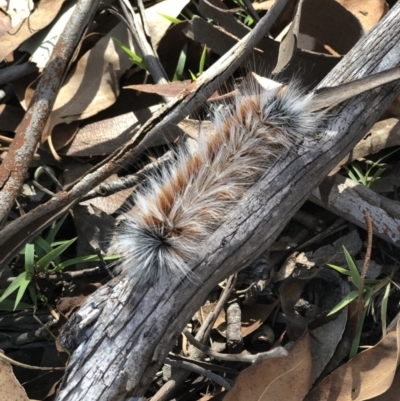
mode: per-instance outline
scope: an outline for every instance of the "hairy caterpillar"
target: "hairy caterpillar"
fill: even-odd
[[[245,192],[269,167],[272,161],[303,138],[315,133],[320,113],[313,112],[309,106],[311,99],[293,82],[284,89],[279,85],[267,90],[258,85],[248,84],[250,88],[237,95],[232,106],[215,112],[213,119],[215,131],[212,135],[199,134],[197,150],[190,150],[184,143],[176,149],[174,160],[162,168],[157,175],[148,177],[146,184],[134,196],[134,206],[126,215],[126,221],[118,232],[116,240],[116,251],[121,254],[121,268],[131,275],[138,275],[141,280],[150,281],[168,274],[191,275],[187,263],[197,255],[202,244],[216,229],[223,221],[227,214],[242,197]]]

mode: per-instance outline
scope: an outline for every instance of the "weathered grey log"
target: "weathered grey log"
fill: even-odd
[[[189,264],[199,279],[196,283],[179,277],[170,277],[164,282],[157,282],[152,286],[138,288],[138,284],[123,276],[103,287],[90,298],[75,316],[71,341],[77,345],[62,389],[58,395],[57,401],[121,400],[142,395],[188,320],[201,305],[207,295],[219,281],[249,264],[268,248],[292,216],[326,175],[354,146],[374,123],[379,115],[400,91],[400,84],[391,84],[358,97],[336,108],[335,113],[329,120],[329,127],[314,140],[304,142],[296,154],[290,154],[275,164],[271,170],[257,183],[244,200],[229,216],[225,224],[218,229],[205,245],[200,257]],[[398,2],[386,17],[364,38],[356,46],[329,75],[321,85],[333,85],[400,65],[400,5]]]
[[[371,217],[373,224],[373,233],[399,248],[400,246],[400,235],[399,231],[400,221],[400,207],[399,203],[380,195],[374,191],[364,186],[342,176],[337,173],[329,198],[327,205],[322,200],[318,190],[314,190],[309,200],[326,208],[330,211],[359,226],[365,229],[364,213],[368,213]]]

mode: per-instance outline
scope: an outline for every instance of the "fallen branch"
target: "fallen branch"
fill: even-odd
[[[333,186],[329,195],[329,199],[327,204],[322,201],[321,196],[318,189],[315,189],[309,199],[313,202],[321,206],[343,218],[365,229],[366,227],[364,213],[369,213],[373,222],[373,233],[379,237],[400,248],[400,238],[398,230],[400,223],[400,208],[398,202],[391,200],[360,184],[337,174]]]
[[[44,130],[60,87],[63,81],[70,60],[76,48],[87,25],[90,21],[99,4],[99,0],[94,1],[88,0],[80,0],[77,5],[69,21],[55,46],[50,60],[42,76],[23,120],[17,129],[13,142],[10,146],[6,156],[0,166],[0,227],[4,224],[12,207],[22,187],[31,160]]]

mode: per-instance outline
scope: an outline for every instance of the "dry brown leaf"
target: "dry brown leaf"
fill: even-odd
[[[313,363],[312,366],[312,382],[314,382],[321,374],[329,363],[335,352],[345,330],[347,318],[347,307],[338,314],[337,318],[316,329],[311,331],[311,354]]]
[[[359,354],[351,360],[334,371],[331,375],[326,378],[312,391],[307,396],[304,401],[360,401],[367,400],[380,395],[387,391],[392,385],[399,362],[400,334],[400,319],[397,324],[396,330],[391,332],[375,346]]]
[[[9,16],[5,13],[0,10],[0,36],[2,36],[4,35],[10,30],[11,26],[11,21]]]
[[[302,7],[300,29],[300,33],[307,35],[315,39],[320,45],[327,45],[338,54],[346,54],[363,35],[363,28],[361,24],[355,16],[339,3],[335,0],[325,0],[322,6],[320,0],[304,0]],[[308,48],[308,50],[319,51],[323,49],[314,46],[313,48]]]
[[[57,305],[57,310],[62,313],[63,316],[67,317],[71,316],[73,312],[81,306],[90,294],[94,293],[97,289],[101,287],[101,284],[97,283],[87,283],[81,282],[66,296],[61,297]]]
[[[357,324],[360,312],[358,304],[358,300],[355,300],[347,306],[347,318],[346,327],[344,332],[340,340],[337,345],[335,352],[327,365],[324,370],[320,375],[321,379],[325,377],[337,368],[342,361],[346,358],[350,351],[353,339],[357,328]]]
[[[393,401],[398,399],[399,398],[400,390],[400,368],[397,369],[397,370],[391,386],[386,392],[379,396],[370,399],[369,401]]]
[[[143,123],[147,121],[160,106],[152,106],[152,107],[125,114],[86,125],[79,130],[77,134],[73,138],[69,146],[60,153],[70,156],[90,157],[100,155],[106,155],[111,153],[116,149],[124,144],[133,137],[135,133]],[[62,148],[65,144],[62,140],[65,138],[61,135],[57,135],[53,140],[54,146],[57,150]],[[58,125],[55,129],[57,131]]]
[[[159,3],[147,9],[146,10],[146,16],[151,35],[150,35],[153,46],[156,47],[168,29],[171,25],[171,22],[160,14],[164,14],[172,17],[177,18],[182,10],[189,2],[189,0],[167,0]]]
[[[300,297],[303,289],[309,278],[307,277],[290,277],[283,282],[280,288],[281,300],[281,307],[286,316],[286,333],[291,341],[295,341],[303,335],[307,327],[307,323],[304,317],[303,317],[296,312],[294,308]],[[312,273],[316,275],[316,272]]]
[[[191,80],[187,80],[183,81],[177,81],[164,84],[150,84],[130,85],[123,87],[126,89],[131,89],[139,91],[139,92],[143,92],[157,94],[161,96],[172,97],[176,97],[182,92],[191,84]]]
[[[312,364],[310,350],[309,331],[305,331],[301,337],[294,343],[287,357],[268,359],[258,364],[253,365],[241,372],[237,378],[233,387],[225,397],[223,401],[283,401],[302,401],[309,390],[311,383],[311,378]]]
[[[396,118],[400,118],[400,96],[397,96],[396,98],[387,109],[383,115],[382,114],[382,119],[390,118],[392,117]]]
[[[90,200],[81,202],[80,205],[89,205],[93,206],[107,214],[111,215],[121,208],[134,191],[136,187],[129,187],[129,188],[122,190],[108,196],[102,196],[91,199]],[[118,175],[115,174],[107,178],[104,182],[111,182],[118,179]]]
[[[119,79],[126,70],[131,67],[132,62],[126,53],[114,42],[113,37],[117,39],[134,50],[128,30],[124,24],[120,23],[107,35],[97,42],[95,46],[79,60],[75,69],[69,75],[64,86],[60,90],[56,100],[47,130],[43,134],[42,141],[46,140],[51,136],[49,143],[52,149],[57,149],[55,143],[62,147],[69,142],[74,136],[69,133],[67,138],[53,137],[52,132],[55,126],[62,123],[69,124],[73,121],[85,119],[112,105],[116,100],[119,94]],[[171,23],[159,14],[164,9],[157,5],[146,10],[153,46],[158,43]],[[188,0],[173,2],[169,1],[161,3],[165,7],[169,6],[169,10],[166,14],[179,14],[182,8],[187,4]],[[59,135],[63,136],[63,129]],[[163,30],[159,29],[162,25]]]
[[[115,101],[119,93],[119,77],[133,64],[127,54],[114,42],[113,38],[116,38],[126,45],[132,47],[129,34],[128,29],[124,24],[120,23],[104,37],[97,42],[95,46],[84,55],[78,62],[76,67],[69,75],[66,80],[66,84],[59,91],[50,119],[48,131],[43,133],[42,141],[46,141],[54,126],[62,123],[66,123],[87,118],[112,105]]]
[[[77,120],[68,124],[59,124],[53,128],[52,133],[52,141],[54,149],[58,150],[70,144],[75,138],[79,131],[79,126],[80,124]]]
[[[279,303],[279,298],[274,303],[265,305],[266,304],[255,304],[247,306],[242,306],[242,325],[241,330],[243,338],[244,337],[252,333],[260,327],[269,316],[275,308]]]
[[[1,38],[0,55],[0,61],[1,61],[27,39],[52,22],[55,17],[58,13],[65,0],[40,0],[35,7],[34,11],[30,14],[28,18],[24,19],[21,25],[4,34]]]
[[[400,124],[398,119],[391,118],[389,119],[377,122],[371,129],[369,133],[362,139],[350,153],[350,158],[346,160],[346,164],[354,160],[374,154],[386,148],[400,145]]]
[[[0,378],[1,398],[2,400],[13,401],[30,401],[24,389],[18,381],[14,375],[11,365],[7,361],[0,360]]]
[[[358,18],[364,29],[366,33],[367,32],[380,21],[387,12],[389,8],[387,3],[383,0],[335,0],[341,4],[351,12]]]

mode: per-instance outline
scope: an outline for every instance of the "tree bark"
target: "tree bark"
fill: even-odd
[[[328,127],[322,132],[316,132],[315,139],[305,141],[298,147],[298,152],[290,154],[278,161],[261,179],[204,246],[201,256],[192,262],[190,266],[198,278],[196,282],[171,276],[165,282],[157,282],[152,286],[143,287],[126,276],[119,277],[97,291],[74,316],[64,333],[64,338],[77,346],[66,375],[63,387],[57,397],[57,401],[122,400],[129,396],[137,397],[143,394],[185,325],[219,281],[248,265],[267,249],[314,189],[340,160],[347,154],[371,127],[381,113],[400,91],[400,84],[391,84],[359,96],[337,107],[328,119]],[[319,86],[330,86],[349,81],[400,65],[400,3],[397,3],[388,15],[353,48]]]
[[[400,247],[400,237],[399,233],[400,219],[400,207],[399,202],[392,200],[380,195],[371,189],[357,183],[336,173],[334,184],[329,195],[328,205],[322,201],[318,188],[314,190],[309,199],[313,202],[323,207],[341,217],[365,229],[366,225],[364,218],[364,213],[369,214],[373,222],[373,234],[383,239],[397,247]]]

